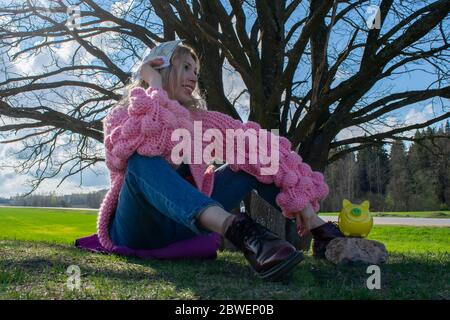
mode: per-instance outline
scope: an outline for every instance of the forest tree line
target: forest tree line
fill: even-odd
[[[51,207],[66,207],[89,208],[99,208],[102,201],[107,191],[106,189],[93,192],[64,195],[58,195],[54,192],[50,193],[34,193],[24,197],[20,195],[15,196],[8,199],[0,199],[0,204],[4,203],[5,204],[15,206]]]
[[[370,146],[357,152],[349,152],[343,157],[327,166],[325,173],[325,177],[330,189],[329,195],[321,204],[321,211],[341,211],[342,199],[348,199],[356,204],[368,199],[371,211],[423,211],[450,210],[450,124],[447,119],[447,123],[437,129],[429,128],[416,132],[414,139],[420,142],[412,142],[408,150],[402,141],[397,141],[392,144],[389,154],[384,144]],[[0,199],[0,204],[23,206],[74,207],[98,208],[107,190],[80,194],[58,195],[54,193],[46,194],[32,194],[25,197],[19,195],[6,199]],[[437,137],[433,139],[426,139],[431,136]]]
[[[412,142],[407,151],[405,144],[401,141],[395,141],[391,146],[389,155],[384,145],[374,145],[359,151],[358,153],[348,153],[342,158],[330,164],[325,172],[325,178],[330,188],[330,194],[321,206],[321,211],[341,211],[342,199],[346,198],[357,204],[367,199],[370,201],[370,210],[375,211],[425,211],[450,210],[450,125],[448,119],[446,124],[438,128],[429,128],[416,132],[414,138],[417,142]],[[434,139],[427,139],[434,136]]]

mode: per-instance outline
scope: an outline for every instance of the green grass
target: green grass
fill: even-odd
[[[379,241],[385,244],[389,252],[396,252],[408,254],[411,253],[450,253],[450,227],[422,227],[400,226],[383,226],[375,225],[367,238],[370,239]]]
[[[85,252],[73,247],[72,243],[75,238],[95,232],[96,212],[67,211],[60,213],[54,210],[22,209],[10,209],[0,208],[0,299],[450,299],[450,228],[390,226],[375,226],[369,238],[384,242],[390,253],[389,260],[381,266],[381,290],[368,290],[365,284],[368,276],[365,265],[335,266],[327,262],[314,260],[309,254],[294,272],[290,282],[278,283],[266,282],[254,277],[241,253],[220,251],[216,260],[186,260],[172,261],[144,260]],[[68,278],[66,270],[71,265],[78,265],[81,270],[81,289],[72,291],[65,286]]]
[[[308,256],[293,273],[291,281],[283,283],[264,282],[252,275],[241,253],[219,252],[217,260],[205,261],[194,260],[170,261],[150,261],[88,253],[78,250],[67,245],[5,240],[0,241],[0,299],[450,299],[450,280],[449,253],[430,253],[412,254],[392,253],[387,263],[381,266],[381,290],[368,290],[365,285],[368,275],[365,266],[358,265],[348,266],[335,266],[323,261],[317,261]],[[68,276],[65,272],[69,266],[75,264],[81,268],[81,285],[79,290],[71,291],[66,285]]]
[[[403,217],[426,218],[450,218],[450,211],[418,211],[414,212],[371,212],[372,215],[378,217]],[[338,216],[340,212],[320,212],[320,215],[325,216]]]
[[[69,244],[73,243],[74,239],[94,233],[96,229],[97,211],[81,210],[45,209],[35,208],[6,208],[2,207],[0,210],[0,235],[1,239],[12,239],[53,242]]]

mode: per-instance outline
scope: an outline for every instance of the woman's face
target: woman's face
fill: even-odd
[[[196,86],[197,82],[197,69],[196,64],[194,59],[189,55],[187,60],[183,61],[179,59],[174,59],[173,65],[177,67],[181,64],[182,71],[181,76],[181,85],[175,89],[175,93],[174,95],[176,100],[181,104],[188,104],[189,101],[192,100],[192,93]]]

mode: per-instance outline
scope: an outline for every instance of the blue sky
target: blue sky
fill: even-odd
[[[56,189],[59,179],[54,178],[44,183],[38,192],[47,192],[54,191],[61,195],[74,192],[87,192],[110,187],[105,164],[100,164],[93,170],[86,170],[83,174],[83,182],[80,187],[80,175],[72,176],[58,188]],[[0,156],[3,165],[0,169],[0,197],[6,197],[30,190],[25,181],[30,177],[15,173],[12,169],[4,166],[15,161],[10,152],[21,148],[20,144],[8,145],[0,144]],[[443,112],[440,105],[429,100],[404,108],[399,112],[391,117],[392,121],[405,121],[410,124],[423,122]],[[399,92],[407,90],[422,89],[433,81],[434,77],[422,71],[418,71],[399,76],[388,83],[393,86],[393,92]],[[244,85],[238,74],[224,70],[223,80],[226,94],[231,100],[240,93]],[[50,59],[45,54],[29,58],[25,61],[12,67],[19,72],[25,70],[39,70]],[[68,56],[75,50],[73,44],[68,44],[56,49],[56,53],[63,58]],[[109,39],[96,39],[95,43],[110,53],[114,53],[118,48],[111,48],[108,44]],[[356,127],[351,130],[345,130],[337,137],[342,138],[360,135],[362,131]],[[248,96],[243,95],[239,101],[239,107],[238,111],[242,112],[248,105]],[[337,36],[333,37],[337,47],[348,42],[344,34],[341,39]],[[128,5],[128,1],[118,1],[113,4],[114,8]],[[299,17],[294,15],[288,24],[287,29]],[[247,29],[250,30],[253,20],[248,18]],[[300,66],[297,71],[300,76],[304,70]],[[379,127],[378,130],[386,130],[386,127]],[[424,66],[425,70],[430,70],[429,66]],[[385,89],[379,87],[381,93]],[[370,3],[376,4],[377,0]],[[127,68],[132,68],[131,63]],[[246,116],[242,113],[245,121]],[[4,76],[0,75],[2,81]]]

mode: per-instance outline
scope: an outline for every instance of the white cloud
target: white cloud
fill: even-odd
[[[337,141],[363,136],[366,134],[369,136],[373,134],[381,133],[402,127],[423,123],[437,116],[434,112],[432,102],[424,106],[417,105],[412,108],[402,117],[402,113],[400,116],[389,116],[381,122],[361,125],[361,127],[353,126],[342,130],[337,136]],[[409,137],[413,137],[417,129],[413,129],[396,135],[398,136]],[[407,141],[405,143],[408,150],[411,143]],[[386,149],[390,149],[389,144]]]
[[[111,7],[111,13],[116,16],[118,17],[122,17],[126,15],[127,11],[130,9],[134,2],[134,0],[129,0],[128,2],[120,1],[118,1],[112,4]]]
[[[27,191],[26,184],[26,177],[22,175],[18,175],[14,173],[15,172],[3,169],[0,172],[0,197],[8,197],[23,193]]]
[[[406,115],[404,120],[406,125],[411,125],[420,123],[424,123],[432,118],[434,113],[432,104],[431,103],[427,105],[421,110],[420,111],[419,107],[416,109],[411,109]]]
[[[103,33],[87,38],[91,43],[104,53],[108,55],[109,54],[117,52],[121,50],[121,40],[118,33],[114,32]],[[110,28],[116,26],[115,22],[108,21],[100,23],[99,27],[104,28]]]
[[[403,127],[426,122],[436,116],[433,109],[433,105],[430,103],[424,107],[420,106],[416,106],[410,109],[402,119],[401,115],[397,117],[393,116],[389,116],[381,122],[377,120],[377,123],[364,124],[359,127],[353,126],[342,130],[337,136],[338,140],[346,139],[354,137],[362,136],[366,133],[367,135],[380,133],[392,130],[397,127]],[[416,130],[417,129],[411,130],[403,133],[404,136],[413,136]]]
[[[43,182],[36,191],[40,193],[48,193],[53,191],[57,194],[84,193],[104,189],[109,187],[109,180],[108,173],[105,163],[100,163],[90,169],[83,170],[82,184],[80,187],[80,174],[75,175],[68,178],[57,188],[57,186],[63,176],[63,173],[54,178],[48,179]],[[34,178],[30,175],[16,173],[12,165],[17,165],[19,160],[17,155],[12,154],[21,150],[23,145],[19,142],[7,144],[0,144],[0,197],[8,197],[27,192],[31,189],[29,183]],[[53,160],[57,161],[61,156],[55,156]]]
[[[54,63],[55,58],[61,67],[67,65],[71,65],[73,56],[79,45],[75,40],[62,43],[42,48],[39,53],[31,53],[30,51],[17,57],[11,64],[19,74],[26,75],[38,75],[47,72],[46,67],[50,70],[55,70]],[[81,48],[77,54],[77,59],[75,60],[75,64],[89,64],[94,59],[91,55],[87,53],[85,49]],[[67,74],[58,74],[47,78],[47,81],[51,79],[53,81],[67,80],[73,77]],[[33,45],[38,45],[41,41],[39,41]],[[25,50],[22,46],[20,50]]]
[[[32,75],[41,73],[44,69],[43,67],[50,64],[52,59],[48,52],[43,52],[47,50],[43,50],[40,54],[30,54],[32,55],[26,54],[21,54],[17,59],[12,62],[12,64],[20,74],[28,75]]]
[[[35,192],[40,193],[47,193],[54,192],[57,194],[84,193],[109,188],[109,179],[107,173],[106,166],[102,165],[97,166],[96,170],[100,173],[97,175],[90,170],[85,170],[83,173],[82,185],[80,187],[80,174],[68,178],[58,187],[57,187],[62,177],[47,179],[41,184]],[[27,192],[31,189],[29,182],[33,179],[30,175],[20,174],[16,173],[13,168],[8,168],[2,167],[0,170],[0,197],[8,197]]]
[[[224,63],[222,82],[223,81],[225,95],[229,100],[232,103],[234,100],[246,87],[239,73],[235,71],[226,59]],[[250,109],[250,98],[248,93],[243,93],[240,97],[235,105],[235,106],[243,121],[246,121],[248,118]]]
[[[383,123],[379,122],[374,122],[366,124],[363,124],[359,126],[352,126],[341,130],[337,136],[337,140],[341,140],[348,139],[361,136],[364,136],[364,134],[369,135],[381,133],[391,130],[395,127],[399,125],[399,121],[397,117],[390,116],[384,119]]]
[[[79,48],[80,44],[76,41],[68,41],[62,43],[56,44],[42,48],[39,53],[28,53],[20,55],[16,60],[11,63],[20,74],[33,75],[43,73],[47,67],[53,64],[56,57],[59,66],[72,65],[73,56],[76,54],[74,61],[75,65],[88,65],[93,63],[97,58],[88,53],[83,47]],[[120,46],[117,42],[119,41],[118,35],[113,33],[102,33],[101,35],[85,38],[107,55],[120,50]],[[52,77],[52,80],[57,80],[70,79],[71,76],[66,74],[61,74]],[[113,23],[103,22],[99,27],[111,27]],[[46,40],[42,40],[33,44],[36,45]],[[26,49],[22,46],[18,51]]]
[[[79,46],[77,42],[75,41],[67,41],[69,42],[65,42],[60,45],[56,46],[52,46],[52,48],[55,52],[58,57],[67,64],[70,63],[75,52]],[[82,47],[82,49],[81,54],[86,53]]]

